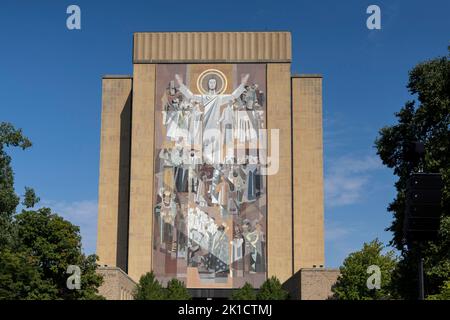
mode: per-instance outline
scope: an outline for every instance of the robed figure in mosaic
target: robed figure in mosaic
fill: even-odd
[[[193,93],[183,81],[182,76],[176,72],[164,91],[161,109],[162,116],[155,119],[161,123],[163,141],[159,143],[160,147],[157,158],[156,186],[158,191],[154,228],[154,245],[157,276],[184,278],[189,286],[217,286],[228,287],[241,286],[246,280],[258,286],[265,278],[265,228],[266,224],[265,205],[265,179],[261,176],[258,145],[259,129],[263,128],[265,118],[263,93],[257,84],[248,84],[250,74],[244,72],[240,78],[240,84],[227,94],[228,78],[218,69],[207,69],[201,73],[197,80],[197,93]]]

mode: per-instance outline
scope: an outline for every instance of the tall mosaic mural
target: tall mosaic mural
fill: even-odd
[[[155,176],[153,248],[153,269],[158,279],[164,282],[175,277],[184,281],[189,288],[233,288],[242,286],[247,281],[258,287],[266,278],[267,265],[266,260],[266,177],[261,174],[261,165],[267,154],[267,141],[264,131],[266,119],[265,104],[266,80],[266,66],[262,64],[158,64],[157,69],[155,116]]]

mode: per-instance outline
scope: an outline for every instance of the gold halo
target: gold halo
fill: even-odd
[[[197,80],[197,87],[198,91],[202,94],[207,94],[208,92],[202,85],[203,80],[208,76],[213,75],[217,76],[222,82],[222,86],[223,87],[218,90],[216,90],[216,94],[222,94],[227,88],[227,80],[225,74],[219,70],[215,69],[207,69],[200,74]]]

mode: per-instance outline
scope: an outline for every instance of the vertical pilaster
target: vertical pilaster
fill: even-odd
[[[132,126],[131,161],[130,190],[130,211],[128,263],[128,273],[133,280],[138,281],[141,275],[152,270],[152,235],[153,199],[154,153],[154,123],[155,101],[155,78],[156,68],[154,64],[134,64]]]
[[[293,169],[294,219],[293,223],[294,233],[294,272],[302,268],[324,265],[324,240],[323,227],[324,223],[323,168],[322,108],[322,77],[314,74],[292,77],[292,94],[293,138]]]
[[[100,165],[99,184],[97,252],[101,264],[112,266],[117,266],[126,272],[127,266],[128,213],[129,185],[130,134],[132,77],[121,77],[109,76],[102,79],[102,107],[101,130]]]
[[[268,257],[268,276],[276,275],[282,283],[292,275],[292,195],[291,148],[291,86],[290,63],[269,63],[267,66],[267,123],[269,143],[269,156],[273,157],[270,153],[272,144],[279,143],[279,169],[277,174],[267,176],[267,195],[268,199],[267,203],[268,231],[267,237]],[[279,141],[270,140],[270,130],[279,129]]]

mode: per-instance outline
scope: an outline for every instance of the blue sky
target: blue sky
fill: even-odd
[[[0,9],[0,121],[7,121],[24,130],[34,143],[33,147],[25,152],[12,150],[17,192],[22,195],[24,186],[33,186],[45,204],[81,227],[85,252],[95,252],[101,99],[101,76],[105,74],[131,74],[132,33],[136,31],[242,31],[287,30],[292,32],[293,42],[292,73],[323,73],[325,187],[326,267],[338,267],[349,253],[361,248],[362,244],[377,237],[386,244],[392,236],[383,229],[390,224],[391,216],[385,208],[395,195],[392,172],[383,167],[376,156],[373,143],[380,128],[394,122],[394,113],[410,98],[405,87],[409,70],[418,62],[438,56],[446,55],[450,32],[450,2],[446,0],[412,1],[351,0],[345,1],[200,1],[19,1],[1,0]],[[366,29],[366,8],[372,3],[381,7],[382,30]],[[81,30],[70,31],[66,27],[66,9],[72,3],[81,7]]]

